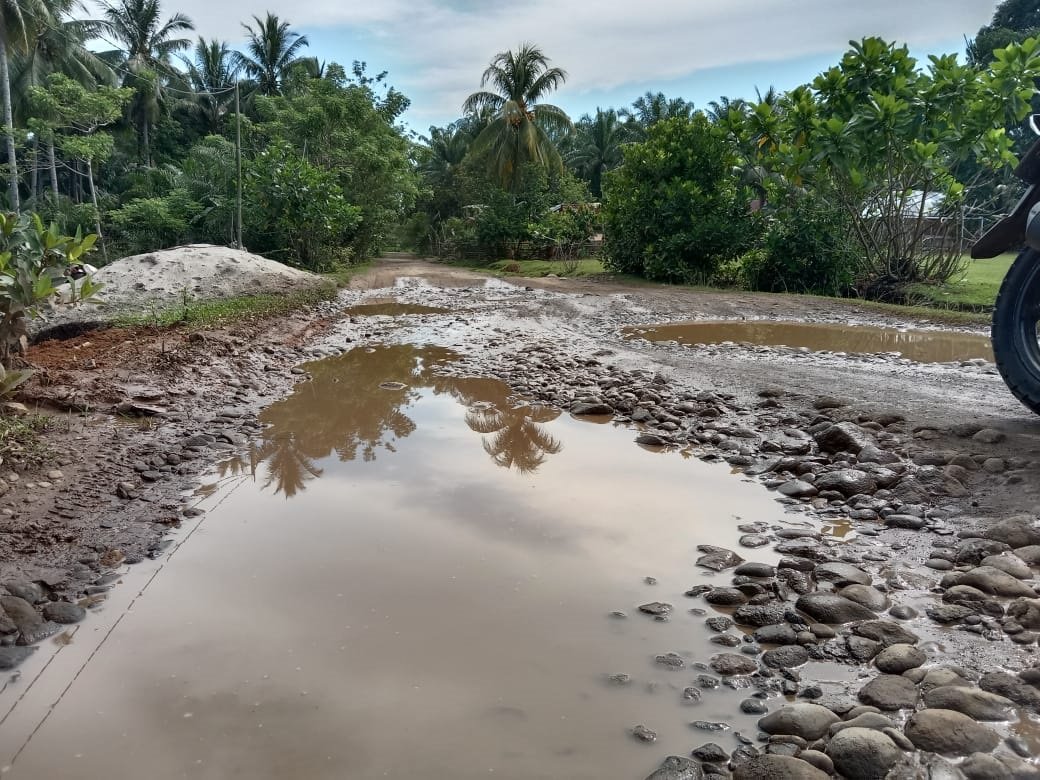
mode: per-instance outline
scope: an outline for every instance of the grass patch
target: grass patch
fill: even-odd
[[[456,261],[449,264],[480,272],[491,273],[498,276],[515,276],[531,278],[542,278],[552,274],[562,277],[575,278],[601,276],[608,272],[599,258],[584,258],[572,262],[557,260],[513,260],[503,259],[484,263],[463,261]]]
[[[177,325],[210,326],[248,319],[255,319],[287,314],[337,297],[337,286],[330,282],[312,288],[291,291],[282,295],[243,296],[217,300],[201,301],[186,300],[184,304],[164,309],[119,318],[115,323],[117,327],[169,327]]]
[[[39,414],[0,414],[0,456],[5,464],[16,462],[37,465],[47,459],[49,449],[41,436],[55,423],[55,418]]]
[[[984,260],[968,260],[964,272],[959,274],[943,285],[914,285],[906,291],[912,300],[918,301],[927,306],[979,311],[988,311],[992,309],[1003,278],[1015,258],[1015,254],[1005,254],[996,258]]]
[[[368,269],[372,264],[372,260],[366,260],[355,264],[345,265],[339,267],[329,272],[321,275],[339,288],[343,288],[347,287],[354,276]]]

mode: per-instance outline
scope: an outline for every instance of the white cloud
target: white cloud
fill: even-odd
[[[522,3],[493,0],[372,0],[344,3],[339,0],[269,1],[262,10],[254,0],[181,0],[174,8],[191,16],[202,34],[236,40],[241,37],[240,20],[269,9],[301,28],[349,28],[355,37],[361,33],[383,56],[371,64],[378,69],[390,68],[394,82],[413,98],[413,118],[440,117],[457,113],[464,97],[478,86],[479,76],[492,56],[523,41],[535,41],[571,76],[561,98],[622,86],[684,77],[704,69],[753,62],[769,62],[842,50],[849,39],[875,34],[921,47],[971,34],[992,15],[993,4],[971,0],[769,0],[534,0]]]

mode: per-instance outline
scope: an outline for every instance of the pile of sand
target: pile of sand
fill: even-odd
[[[102,290],[87,302],[74,305],[58,304],[36,327],[48,330],[55,325],[110,321],[129,314],[141,316],[183,306],[186,300],[193,302],[251,295],[278,294],[323,284],[321,277],[245,251],[213,245],[190,245],[123,258],[105,266],[92,275],[94,281],[103,285]]]

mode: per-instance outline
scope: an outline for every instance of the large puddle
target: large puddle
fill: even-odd
[[[738,521],[784,522],[781,509],[767,492],[732,475],[727,467],[634,447],[631,430],[585,423],[541,407],[510,404],[505,386],[493,381],[437,377],[433,369],[453,356],[444,349],[386,345],[310,365],[312,379],[262,415],[271,428],[250,455],[225,462],[199,493],[207,514],[177,532],[178,546],[168,561],[147,562],[132,570],[100,614],[81,624],[70,645],[38,651],[0,698],[0,764],[17,778],[438,778],[642,778],[669,753],[683,754],[710,740],[734,749],[734,732],[708,732],[690,724],[724,721],[753,737],[755,717],[734,715],[748,691],[705,690],[699,703],[684,702],[682,692],[702,672],[691,665],[728,649],[713,643],[685,590],[714,576],[694,566],[698,543],[736,547]],[[651,600],[675,604],[670,620],[658,621],[635,608]],[[666,652],[684,656],[688,668],[671,672],[653,660]],[[640,744],[629,733],[639,723],[659,733],[655,745]],[[751,560],[772,560],[771,551],[742,552]],[[628,685],[607,680],[615,674],[631,675]]]
[[[953,362],[980,358],[993,361],[991,341],[983,336],[950,331],[928,331],[821,323],[804,323],[785,321],[694,321],[625,329],[625,336],[653,341],[674,341],[685,345],[720,344],[725,342],[748,343],[765,346],[803,347],[809,350],[854,353],[898,353],[904,358],[923,363]]]

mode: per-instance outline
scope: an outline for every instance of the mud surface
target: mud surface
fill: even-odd
[[[993,361],[993,353],[989,339],[979,335],[942,330],[926,331],[826,323],[802,323],[786,321],[753,321],[741,320],[673,323],[652,327],[627,328],[626,335],[655,342],[674,341],[684,345],[709,345],[735,342],[752,345],[803,348],[812,352],[881,353],[902,357],[921,363],[961,362],[976,359]]]
[[[39,645],[0,692],[0,762],[18,777],[120,775],[111,745],[141,756],[155,776],[367,776],[646,777],[671,753],[654,779],[823,771],[855,776],[1035,777],[1040,671],[1033,670],[1040,624],[1034,565],[1040,561],[1038,423],[1008,395],[992,365],[981,359],[925,364],[900,356],[731,343],[697,346],[626,338],[626,329],[681,320],[762,318],[902,328],[934,325],[882,318],[844,304],[778,296],[726,295],[548,279],[520,286],[419,262],[382,262],[358,280],[338,303],[290,320],[204,334],[95,334],[37,349],[36,359],[50,368],[31,393],[66,410],[90,409],[65,432],[88,454],[63,465],[61,481],[30,471],[8,481],[2,559],[8,621],[1,650]],[[407,307],[361,317],[349,307],[392,303]],[[20,592],[44,614],[34,622],[15,599]],[[81,618],[65,601],[76,601],[91,613]]]

